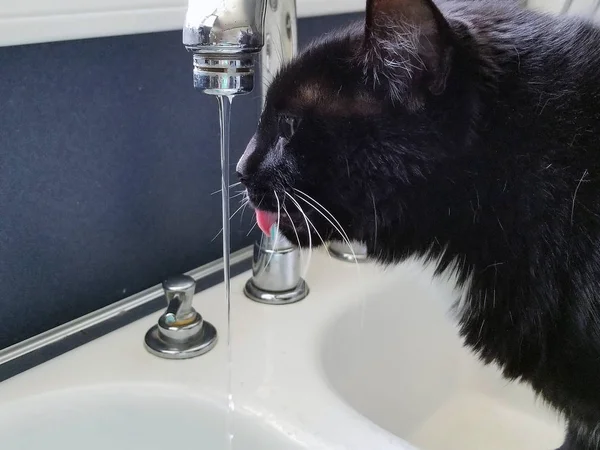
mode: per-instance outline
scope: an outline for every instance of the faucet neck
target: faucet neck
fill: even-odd
[[[266,15],[264,30],[264,46],[261,51],[261,74],[263,90],[261,98],[262,99],[261,110],[264,105],[267,87],[282,65],[287,64],[296,55],[298,46],[297,41],[297,21],[296,0],[269,0]]]

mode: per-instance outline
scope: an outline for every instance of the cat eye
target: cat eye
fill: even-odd
[[[289,140],[294,134],[296,132],[300,122],[300,119],[297,117],[287,115],[283,115],[279,117],[279,134],[286,139]]]

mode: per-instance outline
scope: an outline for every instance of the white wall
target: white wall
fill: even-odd
[[[0,0],[0,46],[94,37],[181,29],[188,0]],[[298,12],[301,17],[359,11],[364,10],[366,0],[297,0]]]
[[[566,0],[528,0],[528,4],[531,8],[544,10],[556,13],[562,12],[564,5],[567,4]],[[573,0],[567,13],[588,16],[594,13],[594,9],[596,5],[596,0]]]

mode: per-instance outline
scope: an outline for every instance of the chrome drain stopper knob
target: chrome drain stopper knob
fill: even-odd
[[[202,316],[191,306],[195,292],[196,283],[192,277],[185,275],[178,275],[168,279],[162,284],[167,304],[167,311],[158,319],[158,324],[152,327],[145,335],[145,348],[152,354],[161,358],[174,359],[185,359],[199,356],[210,351],[217,343],[217,331],[213,325],[203,320]]]

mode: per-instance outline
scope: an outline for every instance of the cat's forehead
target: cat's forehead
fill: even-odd
[[[371,115],[380,112],[381,107],[365,86],[362,74],[357,70],[353,71],[338,62],[338,67],[331,61],[323,61],[318,70],[311,68],[304,70],[301,64],[296,67],[292,66],[285,72],[281,74],[278,82],[273,84],[270,97],[275,109],[281,112],[287,112],[297,114],[308,113],[330,116],[340,116]]]
[[[336,84],[335,80],[315,79],[309,79],[305,80],[299,79],[295,89],[290,92],[286,100],[287,107],[293,111],[304,112],[309,111],[317,114],[338,116],[361,115],[370,115],[379,112],[380,108],[374,98],[368,94],[362,85],[362,79],[350,79],[340,80]]]
[[[275,110],[299,113],[310,111],[318,114],[343,116],[373,114],[379,111],[380,107],[370,94],[365,82],[362,68],[356,59],[356,49],[362,38],[361,29],[355,24],[314,42],[277,75],[270,88],[268,97]]]

